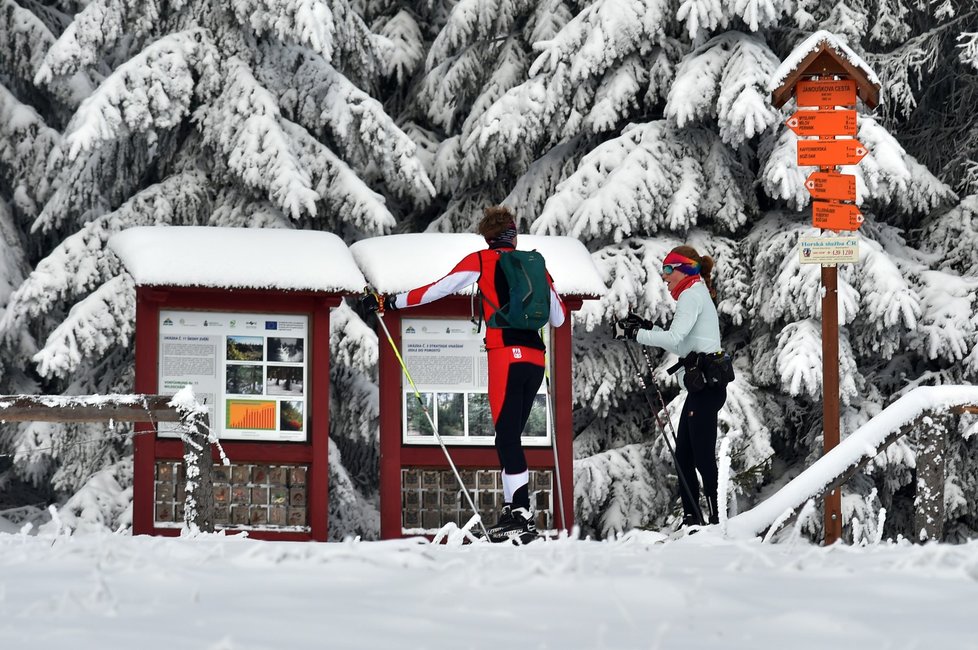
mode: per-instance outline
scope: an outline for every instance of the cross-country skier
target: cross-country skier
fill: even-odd
[[[684,362],[679,383],[688,389],[676,434],[676,456],[677,470],[689,486],[689,490],[680,489],[685,526],[699,524],[699,486],[695,470],[700,472],[709,509],[709,523],[718,523],[717,496],[718,471],[715,450],[719,412],[726,400],[726,380],[702,386],[689,382],[689,372],[698,372],[696,365],[723,358],[716,304],[716,292],[712,283],[713,258],[701,255],[691,246],[678,246],[664,258],[661,275],[678,307],[668,330],[663,330],[633,313],[615,324],[615,337],[621,339],[632,339],[644,345],[660,347],[679,356]]]
[[[360,300],[367,309],[397,310],[426,304],[455,293],[476,282],[482,294],[482,305],[487,324],[485,342],[488,358],[488,397],[495,430],[495,445],[501,467],[505,504],[498,522],[487,531],[491,542],[499,542],[518,539],[522,544],[531,541],[538,535],[530,503],[528,485],[529,474],[521,439],[535,397],[544,378],[545,346],[538,330],[512,327],[493,327],[488,324],[494,313],[508,301],[509,284],[498,263],[501,257],[516,249],[517,229],[513,212],[505,206],[493,206],[485,209],[477,230],[486,240],[489,248],[468,254],[445,276],[434,282],[399,294],[383,296],[368,293]],[[556,327],[565,323],[566,309],[547,272],[546,279],[549,290],[549,324]]]

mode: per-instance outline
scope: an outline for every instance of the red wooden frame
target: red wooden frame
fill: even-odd
[[[401,472],[402,467],[448,468],[448,464],[440,446],[405,445],[401,440],[402,369],[383,331],[379,329],[380,465],[381,539],[402,537]],[[551,387],[553,392],[554,424],[561,478],[560,485],[564,498],[564,521],[568,530],[574,525],[573,488],[572,358],[570,316],[564,326],[552,329]],[[388,311],[383,317],[395,344],[401,349],[401,314],[408,318],[423,317],[468,318],[471,314],[471,300],[465,296],[452,296],[430,304],[403,311]],[[498,467],[498,458],[495,448],[490,445],[448,447],[453,460],[459,469],[471,468]],[[555,469],[552,446],[542,447],[524,447],[529,469]],[[581,298],[564,296],[564,301],[570,311],[579,310],[583,303]],[[555,511],[560,506],[555,493],[554,498]]]
[[[307,505],[309,532],[262,530],[248,530],[249,537],[269,540],[326,541],[328,532],[329,339],[329,311],[340,304],[342,295],[316,292],[139,286],[136,291],[135,388],[136,393],[153,394],[158,392],[159,313],[163,309],[308,315],[310,322],[310,345],[308,405],[309,436],[306,442],[275,443],[223,441],[222,445],[232,462],[250,462],[301,463],[309,465],[307,484]],[[155,527],[154,486],[156,460],[182,460],[182,442],[174,439],[158,439],[150,425],[136,424],[137,432],[145,432],[134,439],[133,534],[179,535],[179,529]],[[215,450],[215,462],[220,460]]]

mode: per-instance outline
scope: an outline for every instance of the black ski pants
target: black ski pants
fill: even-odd
[[[528,470],[521,442],[522,434],[544,375],[544,367],[531,363],[511,363],[504,371],[504,378],[501,403],[495,419],[495,445],[501,466],[507,474],[518,474]]]
[[[717,437],[718,413],[726,400],[726,387],[705,387],[702,391],[688,393],[679,422],[676,444],[677,471],[683,476],[692,494],[687,494],[680,481],[679,488],[684,515],[690,516],[698,511],[694,504],[699,502],[700,488],[696,470],[702,476],[704,493],[711,503],[716,504],[718,484],[718,472],[715,448]]]

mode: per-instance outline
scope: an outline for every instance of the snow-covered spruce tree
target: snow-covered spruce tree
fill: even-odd
[[[768,80],[783,58],[818,26],[850,34],[852,14],[844,5],[824,6],[809,2],[758,3],[598,1],[577,8],[551,38],[533,44],[538,54],[520,80],[460,130],[453,176],[482,188],[516,175],[506,202],[533,223],[533,233],[574,235],[587,243],[611,290],[601,302],[588,305],[577,318],[575,396],[577,512],[585,531],[607,535],[635,525],[661,525],[669,515],[675,488],[668,457],[649,421],[649,409],[634,380],[631,359],[607,334],[607,323],[632,308],[664,323],[673,310],[656,267],[670,247],[686,240],[716,257],[724,340],[737,357],[738,376],[721,416],[721,435],[731,435],[737,488],[749,505],[759,483],[776,483],[821,452],[821,359],[818,268],[798,265],[795,243],[799,234],[811,230],[803,181],[811,170],[796,167],[794,135],[783,126],[786,115],[770,106]],[[850,431],[876,413],[921,372],[922,328],[937,312],[918,286],[933,265],[907,237],[906,226],[954,200],[952,190],[907,153],[894,136],[901,123],[886,128],[871,114],[862,115],[860,137],[873,152],[858,168],[860,203],[868,218],[863,262],[841,272],[843,431]],[[878,461],[871,480],[850,484],[856,498],[846,500],[847,512],[868,521],[865,503],[875,479],[891,493],[908,482],[914,455],[906,442]],[[894,3],[873,1],[860,8],[883,15],[900,9]],[[655,372],[671,398],[677,391],[662,371],[669,361],[662,359]],[[862,55],[883,39],[849,42]],[[469,196],[463,181],[453,201]]]
[[[4,39],[1,78],[12,90],[0,89],[0,107],[12,106],[18,118],[0,128],[23,130],[32,145],[8,151],[6,136],[0,151],[16,190],[0,197],[17,208],[12,218],[24,243],[45,242],[33,249],[23,246],[31,272],[5,302],[0,332],[3,385],[12,388],[16,369],[28,367],[36,384],[18,392],[79,393],[131,392],[132,281],[104,246],[111,234],[136,225],[196,224],[320,229],[335,232],[347,241],[391,231],[401,210],[428,202],[435,192],[411,142],[371,94],[389,74],[390,39],[372,32],[347,0],[185,0],[175,3],[97,0],[60,20],[43,20],[39,12],[3,0],[0,28],[18,33],[16,41]],[[5,428],[0,449],[16,451],[16,472],[37,482],[51,481],[61,494],[69,494],[129,453],[126,437],[99,427],[42,427],[26,425]],[[335,476],[335,498],[367,508],[346,518],[351,528],[331,527],[332,534],[376,534],[371,508],[358,491],[371,487]],[[339,439],[350,434],[359,441],[373,410],[348,411],[350,422],[334,418],[332,434]],[[57,97],[66,107],[66,116],[54,115],[52,129],[23,103],[35,97]],[[345,386],[370,403],[361,368],[351,367]],[[371,475],[351,453],[350,476]]]
[[[525,79],[528,67],[534,58],[533,43],[550,39],[581,3],[550,0],[535,3],[528,0],[502,0],[498,2],[463,0],[456,2],[435,2],[395,3],[383,20],[382,32],[404,44],[422,42],[426,52],[418,63],[406,54],[419,48],[405,49],[403,70],[415,70],[405,97],[394,102],[406,130],[425,152],[427,169],[440,195],[431,210],[417,215],[410,226],[431,231],[470,231],[485,206],[503,198],[531,158],[509,166],[467,157],[472,135],[485,129],[478,121],[508,90]],[[421,21],[414,30],[412,16]],[[404,4],[412,8],[406,15]]]
[[[778,115],[764,100],[765,69],[772,72],[778,63],[758,38],[740,33],[723,34],[706,49],[712,55],[735,60],[727,80],[741,90],[721,100],[729,145],[712,129],[693,123],[695,112],[664,119],[671,107],[682,111],[669,92],[687,46],[682,43],[664,3],[592,2],[549,39],[534,46],[540,53],[528,69],[526,80],[511,88],[477,118],[463,148],[466,164],[485,179],[501,172],[520,175],[506,201],[533,222],[533,233],[574,235],[587,243],[611,290],[601,302],[588,306],[577,319],[590,333],[578,333],[576,383],[577,510],[585,531],[608,535],[636,525],[661,525],[671,513],[675,483],[665,445],[655,433],[648,404],[636,386],[634,368],[622,344],[609,340],[606,323],[633,308],[662,322],[672,310],[656,268],[667,250],[686,238],[716,256],[718,278],[725,299],[719,307],[732,332],[744,323],[748,275],[731,236],[739,232],[759,207],[751,185],[750,153],[736,147],[774,123]],[[737,466],[742,469],[762,464],[770,455],[766,428],[749,430],[747,425],[765,421],[755,417],[760,401],[745,378],[725,414],[727,432],[736,437]],[[706,113],[714,113],[719,71],[707,85]],[[674,396],[676,387],[662,372],[667,360],[659,358],[658,378]],[[699,72],[693,65],[682,78],[691,83]],[[641,454],[630,450],[634,443],[650,448]],[[686,96],[680,84],[676,102]]]

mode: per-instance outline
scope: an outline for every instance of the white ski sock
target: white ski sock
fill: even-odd
[[[502,477],[504,496],[505,503],[512,503],[514,493],[518,489],[523,486],[528,484],[528,469],[518,474],[508,474],[503,470]]]

